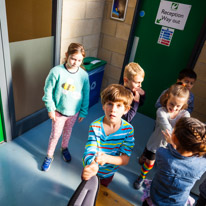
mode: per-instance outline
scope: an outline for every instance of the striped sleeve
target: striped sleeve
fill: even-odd
[[[135,142],[134,135],[134,130],[132,125],[125,121],[124,120],[123,125],[122,132],[126,134],[126,136],[123,142],[123,143],[120,148],[121,153],[123,153],[127,155],[127,156],[131,156],[133,148],[134,148],[134,140]]]
[[[95,156],[98,150],[98,142],[96,137],[94,128],[97,127],[97,126],[92,123],[89,128],[88,140],[85,146],[85,149],[82,160],[83,160],[83,166],[85,166],[91,164],[91,163],[95,158]]]

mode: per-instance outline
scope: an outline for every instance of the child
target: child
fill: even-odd
[[[88,140],[85,147],[85,151],[83,155],[83,162],[84,168],[82,174],[82,180],[89,180],[93,176],[97,174],[100,178],[100,183],[107,187],[110,182],[111,182],[115,172],[117,171],[120,165],[127,165],[129,161],[132,150],[134,146],[134,140],[133,127],[127,122],[121,118],[123,114],[127,113],[130,107],[133,97],[132,93],[123,86],[116,84],[112,84],[102,91],[101,96],[101,100],[103,108],[105,115],[99,118],[92,123],[89,128],[89,135]]]
[[[174,128],[174,130],[171,136],[167,132],[166,139],[171,139],[175,148],[170,144],[168,144],[167,148],[159,148],[156,155],[157,171],[151,183],[150,191],[149,196],[144,198],[144,202],[143,205],[169,205],[182,206],[186,205],[189,195],[190,191],[197,180],[201,178],[202,174],[206,171],[206,158],[201,157],[206,153],[206,128],[205,124],[194,118],[186,117],[179,119]]]
[[[61,148],[62,150],[63,159],[67,162],[71,161],[71,156],[68,150],[68,144],[71,134],[73,126],[78,116],[78,121],[81,122],[86,116],[88,112],[89,98],[89,81],[87,72],[83,70],[80,66],[85,56],[85,51],[82,45],[77,43],[71,43],[68,48],[68,50],[66,53],[65,63],[57,66],[52,69],[49,74],[47,78],[45,83],[43,100],[48,111],[48,115],[51,120],[52,118],[52,129],[49,141],[47,155],[42,165],[42,170],[47,172],[53,160],[53,155],[58,141],[63,131]]]
[[[132,92],[134,96],[134,98],[132,102],[131,107],[127,114],[123,115],[123,119],[130,123],[136,114],[139,106],[142,106],[144,102],[145,97],[145,93],[143,89],[141,89],[142,83],[144,79],[145,73],[138,63],[131,62],[126,66],[124,71],[124,75],[123,79],[125,88],[126,88]]]
[[[177,82],[181,82],[186,85],[186,86],[189,90],[190,91],[190,95],[188,101],[188,106],[187,110],[189,113],[193,113],[192,112],[194,108],[194,95],[191,91],[192,87],[193,87],[197,77],[196,73],[191,69],[182,69],[184,70],[180,71],[177,81]],[[160,102],[160,97],[161,97],[163,93],[165,93],[166,90],[164,90],[161,94],[157,101],[155,105],[156,108],[158,108],[162,106]]]
[[[190,116],[189,111],[183,110],[187,108],[187,104],[189,96],[189,91],[185,86],[177,84],[174,84],[162,95],[160,101],[163,106],[158,109],[156,113],[156,118],[155,129],[147,143],[146,147],[143,153],[139,159],[139,163],[142,165],[141,172],[140,176],[138,178],[134,183],[134,188],[136,189],[140,189],[148,172],[153,168],[155,160],[155,154],[157,149],[161,146],[167,147],[167,143],[162,133],[162,129],[163,131],[167,130],[171,133],[174,126],[178,119],[182,117],[188,117]]]

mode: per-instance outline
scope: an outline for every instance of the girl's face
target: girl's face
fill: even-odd
[[[69,69],[74,69],[79,67],[82,63],[84,57],[83,57],[81,53],[75,53],[77,54],[72,54],[68,56],[67,63],[67,64],[69,67]]]
[[[169,113],[179,112],[182,108],[187,102],[187,98],[183,97],[178,97],[171,94],[170,95],[170,96],[167,102],[166,107]]]

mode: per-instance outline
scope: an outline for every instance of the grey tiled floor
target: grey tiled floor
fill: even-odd
[[[2,144],[0,146],[0,205],[3,206],[59,206],[66,206],[75,189],[76,189],[81,180],[80,178],[82,169],[83,168],[81,159],[84,151],[84,147],[87,140],[88,129],[91,122],[97,118],[103,115],[101,104],[99,103],[89,109],[89,116],[81,123],[76,123],[74,127],[69,145],[69,149],[72,156],[72,161],[69,163],[64,162],[61,156],[60,148],[61,138],[58,144],[54,156],[54,160],[49,171],[45,172],[41,172],[41,165],[44,159],[47,149],[51,126],[51,121],[48,120],[20,136],[11,142]],[[135,130],[135,147],[132,155],[129,164],[120,168],[118,172],[116,173],[112,182],[109,186],[109,188],[135,205],[141,205],[141,200],[142,190],[136,191],[138,190],[133,189],[132,185],[137,176],[137,174],[140,170],[137,160],[137,156],[141,154],[154,126],[154,120],[138,113],[133,122]],[[155,170],[155,169],[148,174],[151,178]]]

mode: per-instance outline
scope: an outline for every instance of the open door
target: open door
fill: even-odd
[[[6,17],[5,21],[8,27],[7,36],[8,34],[10,65],[11,75],[8,80],[12,82],[12,95],[13,101],[9,101],[9,103],[13,109],[12,115],[13,133],[13,138],[18,136],[49,118],[42,99],[43,93],[43,89],[46,77],[53,66],[59,63],[60,58],[55,57],[59,57],[60,49],[60,37],[61,21],[58,20],[61,19],[62,0],[43,0],[21,0],[17,1],[9,0],[5,0],[6,8],[5,6]]]

